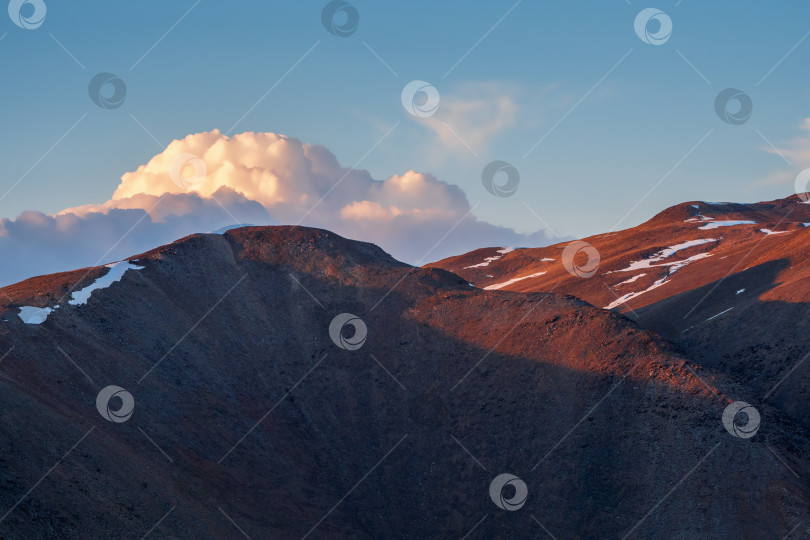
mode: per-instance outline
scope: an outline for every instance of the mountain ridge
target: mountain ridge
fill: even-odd
[[[223,235],[193,235],[128,259],[142,269],[126,271],[119,281],[93,291],[85,305],[63,305],[40,324],[25,324],[16,314],[22,301],[54,302],[98,276],[103,278],[103,267],[26,281],[8,290],[0,326],[0,384],[0,437],[15,442],[1,462],[0,478],[9,488],[0,495],[3,528],[12,536],[141,536],[157,523],[161,536],[233,536],[235,522],[249,535],[285,538],[462,536],[472,531],[483,537],[537,534],[539,522],[557,535],[694,538],[697,534],[764,537],[782,535],[810,516],[810,492],[789,470],[804,477],[810,470],[801,457],[810,450],[806,433],[778,408],[758,402],[764,421],[755,439],[734,438],[720,420],[728,405],[751,393],[720,366],[706,367],[624,314],[604,310],[558,290],[529,293],[481,290],[448,270],[403,265],[377,247],[304,226],[232,229]],[[515,474],[528,486],[527,508],[510,513],[493,505],[487,488],[499,473]],[[122,423],[111,422],[94,407],[101,388],[114,385],[134,395],[134,413]],[[355,351],[330,336],[330,326],[342,313],[363,321],[368,334]],[[721,495],[736,489],[751,494],[744,509]],[[37,479],[55,463],[54,472],[37,488]]]

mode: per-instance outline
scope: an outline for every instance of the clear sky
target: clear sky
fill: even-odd
[[[788,196],[794,189],[789,179],[806,166],[794,141],[806,135],[801,125],[810,114],[810,24],[810,4],[794,2],[672,0],[653,4],[672,18],[672,36],[660,46],[643,42],[633,28],[637,13],[651,5],[633,0],[468,2],[463,0],[390,2],[351,0],[360,17],[358,29],[347,38],[330,35],[321,23],[322,1],[280,2],[268,1],[164,0],[64,2],[49,0],[45,22],[35,30],[20,29],[6,16],[0,22],[0,62],[3,66],[0,183],[0,202],[0,217],[14,218],[26,209],[53,213],[68,207],[107,201],[123,175],[145,163],[173,139],[217,128],[225,134],[267,130],[326,146],[346,168],[357,163],[379,180],[412,169],[462,187],[479,218],[524,232],[545,228],[533,211],[559,235],[581,236],[637,224],[667,206],[687,200],[755,201]],[[413,79],[433,84],[442,97],[436,117],[423,121],[408,114],[401,105],[401,89]],[[491,160],[507,160],[520,172],[520,188],[512,198],[494,198],[481,185],[481,171]],[[126,100],[120,108],[104,111],[88,98],[88,82],[99,72],[113,72],[127,84]],[[715,96],[730,86],[750,95],[754,111],[743,125],[724,124],[715,112]],[[794,150],[782,156],[770,151],[767,143]]]

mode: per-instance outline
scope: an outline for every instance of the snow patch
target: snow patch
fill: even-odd
[[[489,257],[485,258],[484,262],[469,266],[462,268],[466,269],[482,267],[488,266],[490,262],[492,262],[501,258],[501,256],[491,256],[493,257]]]
[[[670,277],[678,270],[696,260],[702,259],[711,256],[709,253],[701,253],[678,262],[655,266],[667,266],[671,265],[668,271],[667,275],[656,281],[649,287],[643,291],[628,293],[603,308],[604,309],[612,309],[628,301],[633,298],[640,296],[657,288],[665,284]]]
[[[484,287],[485,290],[495,290],[500,289],[507,286],[519,281],[536,277],[546,274],[547,272],[543,271],[537,273],[508,280],[508,281]]]
[[[653,283],[652,285],[643,291],[627,293],[613,302],[604,307],[603,309],[612,309],[619,306],[636,297],[646,293],[659,287],[665,283],[668,278],[670,274],[667,275]]]
[[[85,305],[94,291],[107,288],[112,284],[120,281],[124,274],[128,270],[139,270],[145,267],[131,264],[129,261],[122,261],[105,266],[110,269],[105,275],[97,279],[90,285],[78,291],[74,291],[68,304],[75,306]],[[52,308],[50,307],[41,308],[30,306],[26,306],[20,307],[19,317],[25,324],[40,324],[44,323],[52,312],[61,307],[57,305]]]
[[[79,291],[73,291],[71,300],[67,303],[74,306],[85,305],[94,291],[104,289],[121,280],[124,274],[128,270],[142,270],[144,267],[131,264],[128,260],[107,265],[105,266],[110,269],[105,275],[99,278],[92,284]]]
[[[650,258],[632,262],[629,267],[615,272],[625,272],[645,268],[668,267],[667,275],[656,281],[646,289],[641,291],[628,293],[617,299],[606,306],[602,309],[612,309],[627,302],[632,299],[651,291],[665,284],[672,275],[680,269],[697,260],[703,259],[711,256],[711,254],[706,252],[697,254],[679,261],[669,262],[665,262],[661,264],[651,264],[655,262],[659,262],[684,249],[710,242],[715,242],[720,239],[710,238],[706,239],[699,239],[687,241],[667,248],[657,253]],[[626,281],[631,282],[645,274],[641,274]]]
[[[25,306],[20,308],[19,317],[24,323],[38,325],[44,322],[53,310],[51,307],[40,308],[31,306]]]
[[[737,225],[750,224],[755,224],[758,222],[746,220],[725,220],[723,221],[714,221],[698,228],[701,230],[706,230],[715,229],[719,227],[733,226]]]
[[[660,254],[662,258],[666,258],[681,250],[719,240],[718,239],[710,238],[705,239],[700,239],[690,240],[667,248],[661,251]]]
[[[502,258],[502,256],[515,250],[515,247],[506,247],[498,250],[496,252],[502,254],[497,256],[486,257],[483,262],[473,265],[462,268],[467,269],[473,268],[486,267],[491,263]]]
[[[711,242],[718,242],[719,238],[706,238],[704,239],[697,239],[684,242],[664,249],[647,259],[643,259],[638,261],[634,261],[626,268],[606,273],[625,272],[663,266],[683,267],[690,262],[710,255],[706,253],[696,255],[684,260],[660,264],[652,264],[656,262],[660,262],[678,252],[679,251]]]
[[[633,283],[634,282],[640,278],[648,274],[644,273],[641,273],[631,278],[621,282],[616,285],[617,286],[625,284]]]
[[[773,231],[769,229],[761,229],[759,230],[767,235],[775,235],[789,233],[793,231]]]
[[[744,288],[742,289],[741,289],[737,291],[736,292],[737,296],[738,295],[742,293],[745,292],[746,289]]]

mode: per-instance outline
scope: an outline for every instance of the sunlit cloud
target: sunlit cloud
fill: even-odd
[[[245,133],[229,137],[215,130],[177,139],[135,171],[125,173],[109,201],[66,209],[53,216],[28,211],[15,220],[0,220],[0,257],[21,261],[0,270],[0,282],[8,283],[28,276],[115,261],[195,232],[208,232],[233,224],[298,224],[328,229],[347,237],[376,243],[397,258],[412,264],[422,264],[484,246],[545,246],[551,239],[542,232],[523,234],[476,219],[464,192],[457,186],[445,183],[432,175],[411,170],[377,181],[367,171],[344,168],[327,148],[274,133]]]

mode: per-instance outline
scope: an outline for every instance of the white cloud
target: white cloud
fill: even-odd
[[[426,155],[431,163],[444,164],[449,158],[468,157],[472,155],[486,156],[498,142],[499,137],[509,132],[512,137],[516,134],[530,138],[538,137],[537,130],[545,124],[549,117],[557,117],[570,107],[573,100],[560,93],[557,83],[529,86],[502,81],[477,81],[459,83],[450,87],[437,83],[437,88],[441,93],[440,102],[435,114],[426,118],[409,117],[413,121],[428,129],[431,133],[419,150],[420,159],[425,162]]]
[[[515,96],[503,85],[495,83],[477,83],[466,85],[460,93],[442,96],[436,115],[418,120],[433,131],[443,147],[463,153],[467,153],[471,150],[476,153],[485,153],[493,139],[515,125],[519,109]]]
[[[347,237],[376,243],[399,259],[416,265],[485,246],[524,245],[545,245],[550,240],[542,232],[526,235],[481,221],[471,215],[468,201],[461,188],[440,181],[431,175],[410,171],[381,181],[373,179],[367,171],[342,168],[336,157],[323,146],[306,144],[296,139],[271,133],[245,133],[228,137],[215,130],[173,141],[165,150],[134,171],[124,174],[111,199],[104,203],[67,209],[54,216],[28,211],[15,220],[0,220],[0,259],[16,261],[0,268],[0,283],[6,284],[29,276],[108,262],[130,256],[194,232],[206,232],[236,223],[267,224],[300,224],[328,229]],[[172,160],[185,153],[201,157],[207,175],[186,189],[169,174]]]
[[[770,153],[782,156],[791,162],[791,170],[781,169],[773,171],[764,177],[758,180],[753,184],[756,186],[793,185],[795,181],[797,172],[802,169],[810,168],[810,118],[805,118],[800,127],[805,133],[787,142],[782,148],[773,148],[769,145],[763,149]]]
[[[794,139],[788,143],[786,148],[778,149],[767,148],[768,152],[782,154],[792,161],[803,163],[810,163],[810,118],[807,118],[802,121],[801,128],[806,134]]]
[[[120,208],[107,208],[104,212],[64,213],[52,216],[37,212],[24,212],[16,220],[0,219],[0,258],[5,262],[0,267],[0,285],[6,285],[32,276],[102,264],[123,259],[196,232],[207,232],[234,223],[229,213],[242,216],[252,224],[275,224],[264,207],[228,189],[224,189],[216,194],[218,200],[228,208],[227,212],[212,199],[206,199],[194,194],[168,194],[164,196],[142,196],[135,198],[146,208],[152,209],[152,215],[142,208],[126,203]]]

